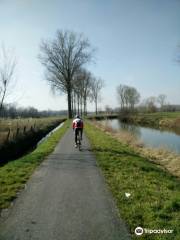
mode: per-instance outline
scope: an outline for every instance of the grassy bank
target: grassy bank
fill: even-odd
[[[66,119],[57,119],[55,122],[55,120],[44,125],[38,128],[30,130],[23,134],[19,134],[13,139],[7,141],[3,143],[4,144],[0,146],[0,166],[7,163],[7,162],[21,157],[29,152],[33,150],[33,149],[40,140],[44,137],[56,127]]]
[[[126,121],[136,124],[138,124],[146,126],[155,127],[159,128],[159,127],[171,129],[180,134],[180,112],[158,112],[154,113],[141,113],[131,114],[126,118]],[[122,118],[124,117],[122,116],[121,116]]]
[[[93,120],[97,120],[112,119],[116,119],[118,116],[118,114],[97,114],[99,115],[95,115],[87,116],[87,119]]]
[[[49,126],[54,126],[60,123],[64,118],[56,117],[48,117],[44,118],[30,118],[10,119],[6,119],[0,118],[0,146],[9,141],[14,141],[19,137],[23,137],[24,135],[28,135],[28,133],[41,131],[42,130]]]
[[[167,172],[163,171],[159,166],[138,155],[126,145],[119,142],[102,131],[87,124],[86,127],[86,133],[90,140],[92,148],[96,155],[98,164],[101,168],[108,184],[116,200],[121,216],[126,222],[132,235],[133,239],[137,238],[134,233],[134,229],[138,226],[150,229],[173,229],[173,234],[155,235],[149,235],[147,234],[140,237],[140,239],[179,239],[180,232],[178,232],[180,228],[179,218],[180,204],[180,187],[178,178],[174,177]],[[125,197],[125,193],[129,193],[131,194],[129,198]]]
[[[155,163],[160,165],[167,170],[173,175],[179,177],[180,177],[180,154],[177,154],[165,148],[155,148],[151,147],[151,148],[144,145],[143,143],[138,137],[127,131],[122,129],[120,130],[115,130],[111,128],[108,124],[101,124],[101,122],[97,121],[93,121],[93,124],[107,134],[116,139],[120,142],[130,146],[136,153],[142,156]]]
[[[28,179],[32,174],[34,170],[44,159],[44,158],[52,152],[59,140],[64,134],[69,126],[70,122],[66,121],[63,126],[55,132],[45,141],[38,146],[34,151],[27,155],[21,158],[8,163],[0,168],[0,210],[9,206],[13,199],[15,199],[17,195],[17,192],[24,187],[24,185]]]

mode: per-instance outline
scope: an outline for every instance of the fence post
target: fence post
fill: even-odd
[[[24,126],[23,132],[25,135],[26,131],[26,126]]]
[[[9,141],[10,131],[11,133],[10,127],[8,130],[6,141],[7,143]]]
[[[18,137],[20,128],[18,126],[16,133],[16,137]]]

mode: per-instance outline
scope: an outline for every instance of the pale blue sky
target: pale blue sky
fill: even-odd
[[[93,47],[97,47],[96,58],[96,64],[92,64],[88,66],[89,70],[95,75],[105,80],[106,86],[102,93],[103,101],[102,99],[101,107],[107,104],[114,107],[118,106],[116,94],[116,88],[120,83],[135,86],[140,93],[143,99],[150,96],[156,96],[162,93],[166,94],[170,103],[176,104],[180,104],[180,66],[175,61],[177,46],[180,42],[180,0],[90,0],[0,0],[0,43],[4,43],[6,47],[14,48],[18,61],[17,77],[18,81],[16,93],[15,95],[19,105],[26,106],[33,106],[39,109],[66,109],[66,98],[62,96],[53,97],[49,90],[50,88],[44,80],[43,69],[37,58],[39,51],[39,46],[41,39],[54,38],[57,29],[66,29],[84,33],[89,39]],[[12,95],[9,101],[13,99]]]

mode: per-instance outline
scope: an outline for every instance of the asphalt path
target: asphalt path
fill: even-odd
[[[55,150],[37,169],[27,184],[26,187],[15,201],[14,206],[1,217],[0,224],[0,240],[112,240],[131,239],[123,222],[119,217],[117,210],[111,195],[106,185],[100,169],[97,167],[94,155],[90,150],[90,144],[84,135],[82,146],[82,152],[74,147],[72,130],[68,130],[65,135],[56,147]]]

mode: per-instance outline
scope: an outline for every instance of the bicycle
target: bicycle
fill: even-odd
[[[81,150],[81,134],[79,130],[77,133],[77,147],[79,150],[80,152]]]

